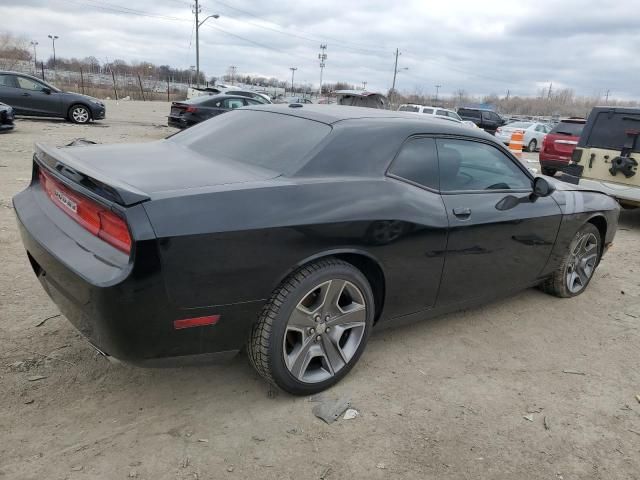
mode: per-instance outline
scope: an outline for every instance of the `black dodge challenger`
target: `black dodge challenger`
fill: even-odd
[[[179,362],[205,362],[234,355],[245,346],[252,363],[261,375],[290,393],[306,394],[327,388],[345,376],[362,354],[372,329],[421,319],[470,306],[535,285],[561,298],[582,294],[616,232],[619,208],[612,198],[546,177],[535,177],[489,134],[454,124],[401,113],[353,107],[293,104],[240,108],[158,142],[139,144],[57,148],[36,146],[31,185],[13,199],[24,245],[34,273],[65,316],[103,353],[139,365],[170,365]]]

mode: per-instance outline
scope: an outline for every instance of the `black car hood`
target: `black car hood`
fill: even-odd
[[[137,191],[151,195],[155,193],[175,191],[264,180],[275,177],[278,173],[223,158],[216,158],[214,151],[210,156],[201,155],[185,147],[170,141],[161,140],[153,142],[134,144],[97,145],[78,147],[69,147],[57,149],[52,154],[62,162],[83,173],[108,184],[111,178],[121,185],[128,185]]]

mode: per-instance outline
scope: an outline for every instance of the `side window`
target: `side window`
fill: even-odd
[[[440,180],[440,191],[456,191],[510,189],[518,190],[523,189],[531,189],[531,180],[509,157],[496,148],[488,144],[472,141],[453,139],[437,139],[437,148],[439,160]]]
[[[222,108],[223,104],[223,101],[220,99],[212,99],[214,100],[210,100],[204,103],[205,106],[210,107],[218,108]]]
[[[542,132],[542,133],[546,132],[546,128],[542,125],[540,124],[536,126],[535,130],[538,132]]]
[[[415,138],[405,142],[390,168],[389,173],[393,175],[432,189],[438,189],[438,165],[436,148],[434,139],[430,138]]]
[[[255,99],[249,98],[251,99],[247,99],[246,101],[248,105],[261,105],[262,103]]]
[[[436,115],[439,116],[448,116],[447,112],[444,110],[436,110]]]
[[[243,100],[241,99],[225,99],[225,108],[233,109],[241,107],[245,105]]]
[[[15,88],[17,87],[14,75],[0,74],[0,87],[11,87]]]
[[[44,86],[44,85],[27,78],[18,76],[17,79],[19,87],[19,88],[34,91],[41,91]]]
[[[433,109],[429,108],[424,108],[422,112],[424,114],[428,114],[432,115],[434,111]]]

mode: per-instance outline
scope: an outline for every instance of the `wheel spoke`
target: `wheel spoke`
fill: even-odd
[[[328,282],[322,290],[323,295],[322,312],[325,314],[335,314],[340,312],[339,303],[340,297],[347,281],[335,279]]]
[[[288,356],[290,372],[298,379],[302,380],[306,371],[310,361],[318,353],[313,351],[314,344],[313,337],[311,337],[306,339],[302,345]]]
[[[299,304],[293,311],[289,319],[288,326],[294,329],[303,331],[304,329],[313,327],[316,325],[310,312],[304,310]]]
[[[352,303],[346,311],[335,317],[326,323],[329,327],[340,326],[346,327],[346,325],[353,324],[357,324],[357,326],[364,325],[366,318],[366,310],[364,306],[356,303]]]
[[[344,357],[342,352],[329,335],[323,335],[321,341],[322,349],[328,364],[330,371],[331,375],[334,375],[337,371],[341,369],[347,361]]]

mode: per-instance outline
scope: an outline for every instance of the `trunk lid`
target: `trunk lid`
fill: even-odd
[[[215,155],[205,156],[174,142],[157,141],[138,144],[95,145],[83,147],[73,147],[57,148],[40,144],[36,145],[36,157],[42,162],[65,177],[98,195],[123,206],[129,206],[148,200],[156,193],[265,180],[276,177],[276,172],[222,158],[216,158]]]

